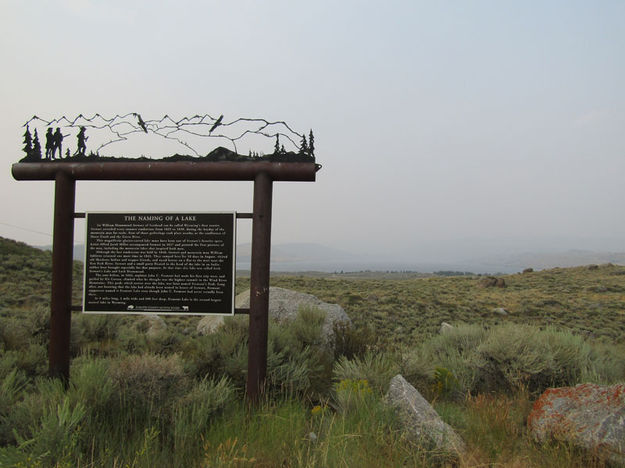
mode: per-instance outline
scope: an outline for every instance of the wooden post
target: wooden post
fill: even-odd
[[[250,285],[250,305],[248,355],[247,398],[250,403],[257,403],[264,386],[267,370],[267,347],[268,325],[269,289],[270,263],[271,232],[272,194],[272,180],[266,172],[260,172],[254,180],[251,272]]]
[[[50,331],[49,362],[49,373],[51,377],[57,377],[62,379],[66,386],[69,382],[70,353],[71,309],[72,285],[73,247],[75,192],[75,180],[67,173],[63,171],[57,171],[55,179],[54,222],[53,233],[51,304]]]

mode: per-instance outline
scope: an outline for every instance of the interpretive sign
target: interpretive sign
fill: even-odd
[[[225,213],[86,213],[86,230],[83,309],[84,313],[179,314],[200,315],[209,314],[234,315],[234,296],[236,225],[236,212]]]

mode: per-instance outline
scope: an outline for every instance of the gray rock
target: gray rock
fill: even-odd
[[[220,315],[207,315],[200,320],[197,326],[197,330],[198,334],[203,335],[214,333],[217,329],[223,325],[224,321],[224,316]]]
[[[145,330],[146,336],[149,338],[154,338],[162,332],[168,328],[164,320],[159,316],[155,314],[146,314],[138,321],[136,326],[140,330]]]
[[[439,330],[439,334],[444,334],[452,330],[453,330],[454,327],[448,323],[444,322],[442,322]]]
[[[313,307],[325,312],[326,316],[322,329],[322,336],[327,342],[331,342],[333,338],[333,327],[335,323],[344,323],[351,327],[352,323],[351,320],[340,305],[326,303],[312,295],[278,287],[270,287],[269,294],[269,317],[279,322],[283,322],[293,320],[297,315],[301,307]],[[241,308],[249,308],[250,300],[250,289],[238,295],[235,300],[236,307]]]
[[[434,449],[458,457],[462,456],[466,451],[466,447],[463,441],[453,428],[443,421],[432,407],[411,384],[406,381],[402,375],[398,374],[391,380],[389,389],[385,398],[386,402],[396,410],[401,424],[407,436],[416,442],[422,444],[428,450]]]
[[[492,312],[499,315],[506,316],[508,315],[508,312],[503,308],[501,307],[497,307],[499,308],[494,308]]]
[[[540,442],[551,439],[562,440],[602,455],[616,463],[625,465],[625,384],[603,386],[587,383],[573,387],[551,388],[545,391],[534,404],[528,419],[528,428],[535,439]]]

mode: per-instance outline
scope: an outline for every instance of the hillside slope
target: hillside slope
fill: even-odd
[[[20,242],[0,237],[0,314],[4,314],[4,309],[10,308],[15,309],[27,308],[35,304],[49,304],[52,266],[52,256],[50,251],[43,251]],[[74,297],[75,304],[80,301],[80,292],[82,277],[82,265],[79,261],[74,263],[73,283]]]
[[[596,267],[557,268],[524,274],[503,275],[507,288],[480,288],[481,276],[437,277],[393,279],[348,277],[329,274],[325,276],[275,275],[271,276],[271,284],[312,294],[327,302],[340,304],[357,325],[371,328],[383,345],[413,345],[438,332],[441,323],[479,323],[489,325],[506,322],[534,324],[540,326],[552,325],[565,328],[583,335],[621,343],[625,342],[625,267],[606,264]],[[51,268],[51,254],[15,241],[0,238],[0,316],[27,312],[34,304],[49,304]],[[74,305],[81,301],[82,263],[74,262]],[[164,317],[168,324],[193,327],[197,318]],[[249,278],[238,278],[237,292],[249,286]],[[499,308],[505,309],[505,315],[494,311]]]

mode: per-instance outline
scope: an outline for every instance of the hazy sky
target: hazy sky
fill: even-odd
[[[42,1],[2,0],[0,7],[1,114],[0,118],[1,186],[0,235],[36,244],[51,244],[53,195],[53,182],[16,182],[10,175],[10,165],[22,157],[22,124],[34,114],[44,117],[99,113],[109,115],[138,112],[147,118],[204,114],[285,120],[297,131],[315,130],[318,163],[324,165],[315,183],[275,183],[274,188],[273,243],[314,242],[352,251],[396,255],[404,251],[415,260],[456,252],[460,256],[488,245],[515,248],[585,248],[625,250],[625,27],[625,1],[525,1],[521,2],[381,1],[144,1],[88,0]],[[78,211],[251,211],[252,183],[77,182]],[[240,222],[240,241],[248,237],[249,221]]]

